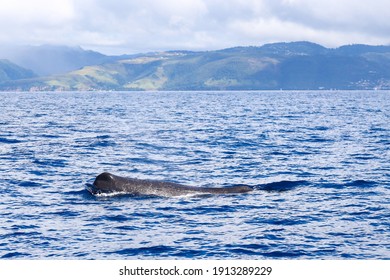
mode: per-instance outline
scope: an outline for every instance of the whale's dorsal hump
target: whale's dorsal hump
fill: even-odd
[[[115,186],[115,182],[114,175],[110,173],[106,172],[104,172],[97,176],[93,184],[102,191],[113,191],[113,187]]]

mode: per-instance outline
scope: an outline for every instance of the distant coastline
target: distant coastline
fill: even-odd
[[[390,90],[390,46],[348,45],[333,49],[309,42],[292,42],[268,44],[258,47],[236,47],[222,50],[197,52],[191,51],[171,51],[119,56],[109,56],[92,51],[62,46],[23,47],[13,50],[0,49],[0,91],[139,91],[231,90],[378,90]]]

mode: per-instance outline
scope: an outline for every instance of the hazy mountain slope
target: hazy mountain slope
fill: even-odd
[[[24,79],[36,77],[36,75],[30,70],[21,67],[9,61],[4,59],[0,59],[0,83],[2,82],[14,80]]]

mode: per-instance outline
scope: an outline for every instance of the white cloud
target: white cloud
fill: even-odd
[[[373,0],[369,2],[362,0],[188,0],[145,0],[141,1],[119,0],[0,0],[0,43],[37,44],[51,43],[58,44],[79,45],[108,52],[128,53],[142,51],[170,49],[214,49],[242,45],[259,45],[270,42],[284,41],[309,40],[329,46],[352,43],[390,44],[390,5],[388,0]]]
[[[13,25],[6,25],[3,27],[11,27],[15,25],[24,25],[25,28],[29,28],[28,24],[37,25],[46,25],[60,24],[71,20],[74,14],[72,2],[68,0],[50,0],[52,1],[38,0],[27,1],[19,0],[0,0],[0,16],[2,23],[6,24],[8,20]]]
[[[52,1],[38,0],[27,1],[19,0],[0,0],[0,43],[14,43],[18,44],[41,43],[53,41],[56,41],[56,37],[60,38],[60,33],[67,32],[66,29],[67,24],[73,20],[74,12],[72,2],[68,0],[50,0]]]
[[[273,8],[272,13],[278,17],[282,21],[292,21],[313,28],[323,30],[329,30],[347,33],[347,32],[370,33],[379,33],[383,35],[389,34],[390,26],[390,22],[386,19],[390,18],[390,3],[386,0],[373,0],[368,2],[363,0],[330,0],[322,1],[300,0],[292,0],[276,1],[268,0],[269,6]]]

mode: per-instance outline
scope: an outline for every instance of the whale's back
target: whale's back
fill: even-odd
[[[168,196],[199,195],[206,194],[222,194],[245,193],[254,190],[250,187],[245,185],[239,185],[222,188],[216,188],[194,187],[170,182],[150,180],[145,180],[123,177],[106,172],[105,172],[97,176],[90,191],[94,194],[110,193],[121,194],[145,195]]]

